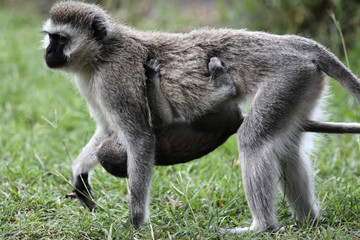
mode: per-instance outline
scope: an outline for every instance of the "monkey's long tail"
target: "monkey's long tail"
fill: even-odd
[[[302,127],[303,131],[308,132],[328,133],[343,134],[347,133],[352,134],[359,134],[360,132],[360,123],[350,123],[330,122],[321,122],[309,120],[307,120],[303,123]]]
[[[334,134],[360,134],[360,123],[344,122],[326,122],[310,120],[304,120],[301,124],[301,130],[304,132],[325,133]],[[246,116],[244,113],[244,118],[246,118]]]
[[[332,53],[323,47],[319,45],[317,47],[316,58],[314,62],[322,71],[339,82],[357,101],[360,105],[360,80]]]

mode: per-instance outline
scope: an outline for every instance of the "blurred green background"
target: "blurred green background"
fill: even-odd
[[[156,167],[152,183],[151,222],[142,230],[122,229],[128,215],[126,180],[113,178],[97,165],[92,178],[95,195],[102,209],[91,214],[76,201],[63,197],[73,188],[67,183],[71,178],[69,170],[74,159],[93,133],[95,126],[89,115],[85,102],[75,88],[69,76],[48,69],[43,61],[41,45],[41,27],[54,1],[0,0],[0,239],[224,239],[223,235],[208,229],[210,225],[225,227],[247,226],[252,222],[243,191],[235,137],[231,137],[224,145],[211,154],[191,163],[169,167]],[[315,39],[327,47],[345,62],[344,48],[337,28],[329,13],[334,13],[343,34],[351,68],[355,74],[360,75],[360,27],[360,2],[353,0],[226,0],[166,0],[162,1],[100,0],[95,2],[105,7],[116,21],[144,30],[157,30],[173,32],[186,32],[198,27],[226,27],[265,31],[280,34],[297,34]],[[301,227],[298,232],[290,228],[282,232],[256,235],[246,234],[243,239],[360,239],[360,164],[360,138],[355,135],[325,135],[316,142],[316,154],[312,155],[316,169],[317,196],[325,219],[319,227]],[[330,81],[330,94],[327,106],[328,120],[360,122],[360,108],[353,98],[334,81]],[[295,224],[283,195],[279,192],[277,209],[281,224],[287,226]]]

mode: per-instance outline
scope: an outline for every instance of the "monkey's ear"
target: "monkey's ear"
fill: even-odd
[[[92,28],[94,36],[96,40],[102,40],[107,36],[107,32],[106,25],[105,21],[101,19],[96,17],[93,21],[92,24]]]

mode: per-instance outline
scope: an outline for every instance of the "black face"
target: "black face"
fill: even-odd
[[[44,57],[48,67],[51,68],[57,68],[61,67],[65,65],[67,61],[67,57],[64,54],[64,49],[65,45],[69,42],[69,38],[58,34],[52,34],[48,33],[50,41],[50,42],[46,50]]]

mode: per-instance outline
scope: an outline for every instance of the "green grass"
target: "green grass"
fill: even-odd
[[[42,22],[45,18],[31,9],[15,10],[0,8],[0,198],[0,239],[196,239],[223,239],[228,237],[207,228],[211,225],[226,227],[235,227],[251,224],[251,219],[242,186],[241,173],[237,158],[236,141],[234,136],[223,146],[208,156],[191,163],[169,167],[157,167],[154,171],[151,194],[151,222],[141,230],[121,229],[128,216],[128,203],[126,180],[113,177],[105,172],[100,166],[96,167],[92,179],[93,187],[98,203],[104,208],[92,213],[81,206],[79,202],[64,197],[72,188],[67,181],[71,179],[69,170],[73,161],[94,130],[94,122],[90,119],[85,103],[74,87],[69,77],[47,69],[42,58],[43,51],[40,47],[41,36],[40,31]],[[301,239],[360,239],[360,141],[359,136],[349,135],[325,135],[316,144],[317,152],[313,159],[317,170],[316,180],[317,194],[325,221],[318,226],[314,227],[303,226],[297,232],[290,228],[282,232],[253,235],[247,234],[241,237],[252,239],[269,239],[278,238]],[[332,115],[331,120],[344,121],[360,121],[360,108],[355,102],[338,84],[331,81],[332,95],[329,105],[329,111]],[[170,30],[188,28],[195,25],[195,21],[188,17],[178,16],[173,12],[170,26],[160,18],[158,23],[145,20],[136,24],[144,29],[154,25],[159,29]],[[295,223],[286,203],[279,192],[278,201],[278,209],[279,219],[282,225],[289,226]],[[359,65],[360,48],[349,49],[350,62],[353,67]],[[354,69],[355,73],[360,74],[359,69]]]

